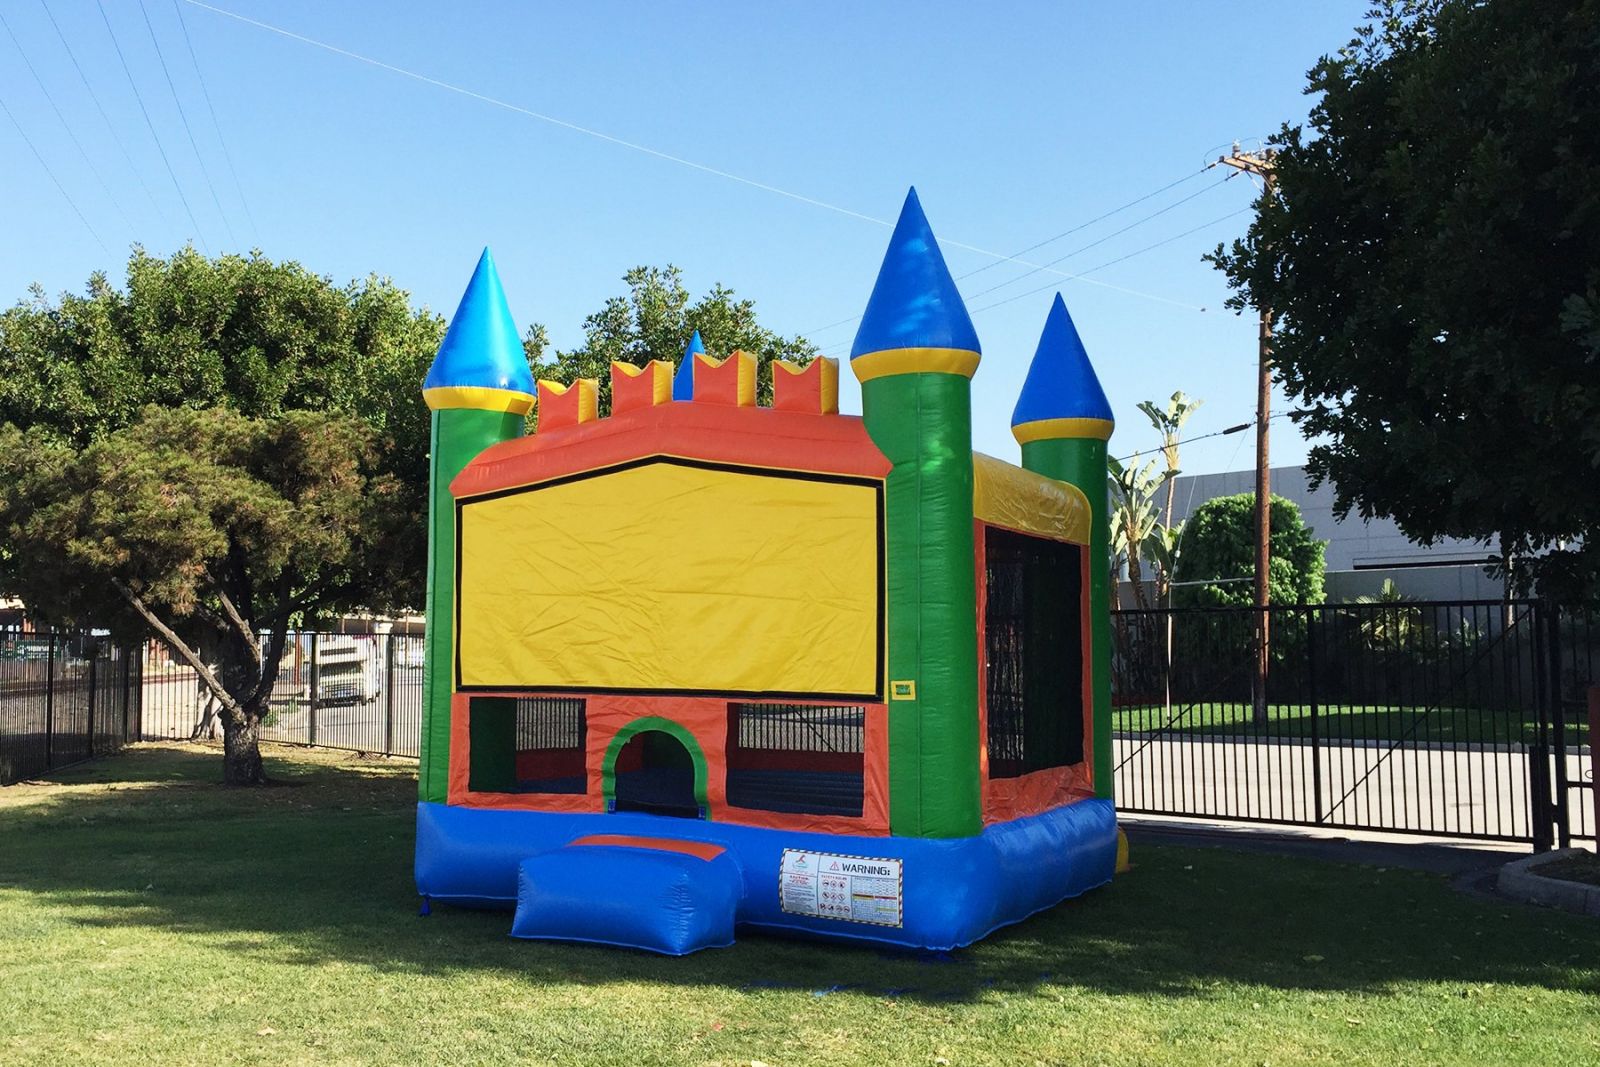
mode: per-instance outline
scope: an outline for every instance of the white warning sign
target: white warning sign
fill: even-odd
[[[780,874],[780,901],[782,910],[789,913],[896,927],[902,926],[902,903],[903,881],[901,860],[850,856],[786,849],[783,853]]]

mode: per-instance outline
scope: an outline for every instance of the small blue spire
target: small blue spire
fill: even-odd
[[[536,387],[490,251],[485,247],[424,383],[424,390],[457,387],[499,389],[532,395]]]
[[[1012,426],[1055,419],[1089,419],[1113,421],[1112,411],[1062,297],[1058,292],[1052,305],[1013,415]]]
[[[706,350],[698,330],[695,329],[673,378],[672,397],[674,401],[693,401],[693,377],[694,357],[698,354],[704,354]]]
[[[879,274],[851,350],[852,361],[865,354],[894,349],[917,348],[949,349],[981,353],[978,337],[913,187],[909,192],[892,235]]]

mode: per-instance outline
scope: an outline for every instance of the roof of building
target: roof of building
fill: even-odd
[[[891,239],[851,350],[852,360],[870,353],[899,349],[940,349],[982,353],[978,337],[913,187],[909,192]]]

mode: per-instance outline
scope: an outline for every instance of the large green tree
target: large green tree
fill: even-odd
[[[755,357],[758,364],[757,402],[771,404],[771,361],[782,359],[804,363],[817,355],[816,347],[802,337],[784,337],[760,324],[753,300],[738,298],[733,290],[719,283],[693,303],[679,268],[670,265],[664,268],[639,266],[622,276],[629,292],[608,299],[602,309],[584,319],[585,341],[568,351],[551,351],[545,326],[536,324],[530,328],[523,344],[536,375],[568,383],[579,376],[598,379],[601,415],[610,412],[610,365],[613,360],[641,365],[653,359],[679,364],[692,334],[698,330],[709,354],[720,359],[739,349]]]
[[[20,565],[13,570],[10,586],[43,621],[92,622],[127,632],[153,632],[193,669],[223,709],[225,782],[242,786],[265,781],[257,740],[293,619],[355,605],[386,607],[404,583],[405,544],[414,537],[415,513],[404,506],[401,479],[380,470],[371,427],[351,416],[305,411],[252,419],[227,407],[165,408],[150,404],[123,428],[106,431],[81,449],[43,427],[0,426],[0,534]]]
[[[293,263],[275,263],[259,255],[206,258],[188,248],[165,260],[134,250],[123,288],[96,273],[85,292],[50,301],[41,291],[0,315],[0,589],[22,597],[33,617],[52,622],[154,632],[198,672],[222,707],[228,782],[261,781],[256,735],[290,625],[338,610],[420,605],[422,597],[428,424],[418,388],[443,332],[439,317],[412,310],[407,294],[380,277],[340,286]]]
[[[1198,507],[1184,525],[1183,552],[1173,599],[1181,606],[1247,606],[1252,604],[1255,542],[1254,494],[1248,493],[1211,499]],[[1270,598],[1274,604],[1319,603],[1324,599],[1325,543],[1314,539],[1297,505],[1283,497],[1271,496],[1271,531],[1269,573]]]
[[[1347,47],[1312,68],[1308,90],[1316,99],[1306,126],[1286,126],[1274,139],[1276,192],[1262,198],[1248,236],[1213,255],[1235,288],[1234,307],[1269,308],[1278,316],[1273,358],[1302,430],[1315,441],[1307,463],[1314,480],[1332,480],[1340,513],[1392,517],[1406,534],[1425,543],[1450,535],[1483,541],[1554,596],[1594,596],[1600,589],[1600,495],[1590,491],[1600,471],[1600,0],[1386,0]]]

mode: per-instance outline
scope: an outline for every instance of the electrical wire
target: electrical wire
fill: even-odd
[[[633,142],[370,57],[198,0],[180,0],[185,3],[302,43],[382,69],[398,75],[630,150],[828,211],[886,228],[892,228],[892,222]],[[1151,293],[1094,279],[1082,279],[1090,284],[1191,311],[1203,312],[1208,309]],[[940,245],[965,250],[997,260],[1029,267],[1042,266],[1023,259],[963,242],[945,239]],[[1072,281],[1080,276],[1050,268],[1050,272]]]
[[[159,64],[179,114],[181,123],[195,156],[202,176],[220,216],[231,245],[238,245],[226,212],[221,205],[216,189],[199,149],[191,127],[152,24],[144,0],[139,0],[139,8],[157,56]]]
[[[195,237],[200,243],[203,251],[209,256],[209,250],[203,234],[153,123],[105,10],[103,0],[96,0],[97,7],[110,37],[122,68],[171,180],[193,228]]]
[[[1222,430],[1179,440],[1173,444],[1178,446],[1245,431],[1256,425],[1256,419]],[[1124,463],[1137,458],[1155,454],[1165,447],[1164,443],[1147,450],[1141,450],[1126,456],[1117,458],[1117,462]],[[1268,422],[1289,416],[1287,412],[1269,413]]]
[[[1067,230],[1018,251],[1013,255],[1020,256],[1080,231],[1185,183],[1205,173],[1217,164],[1213,163],[1097,216]],[[836,321],[814,330],[802,331],[801,336],[813,338],[832,329],[858,321],[862,315],[856,314]],[[1000,265],[998,260],[955,277],[959,282]]]
[[[141,170],[136,166],[126,145],[118,133],[116,125],[111,119],[98,94],[87,77],[75,53],[45,0],[38,0],[80,80],[97,110],[128,168],[129,173],[134,176],[152,206],[165,223],[167,219],[165,213],[147,182],[143,178]]]
[[[2,98],[0,98],[0,110],[4,112],[30,151],[71,208],[100,247],[109,255],[110,250],[51,168],[35,146]]]
[[[1164,246],[1237,216],[1252,211],[1252,207],[1244,207],[1167,238],[1124,255],[1100,264],[1072,277],[1081,279],[1090,274]],[[977,314],[1057,287],[1057,283],[1051,282],[1043,286],[1034,288],[971,310],[971,314]]]
[[[1087,251],[1130,231],[1195,199],[1227,182],[1233,175],[1228,176],[1176,201],[1129,224],[1042,265],[1017,275],[1008,280],[971,294],[966,299],[973,299],[1000,290]]]
[[[87,167],[90,173],[129,230],[134,228],[130,218],[79,139],[72,125],[61,110],[49,89],[33,64],[22,44],[2,14],[0,14],[0,28],[4,29],[44,98]]]
[[[177,0],[173,0],[173,5],[200,89],[216,133],[221,150],[251,231],[256,243],[260,244],[260,235],[251,212],[224,136],[223,129],[218,118],[186,24],[181,5]]]

